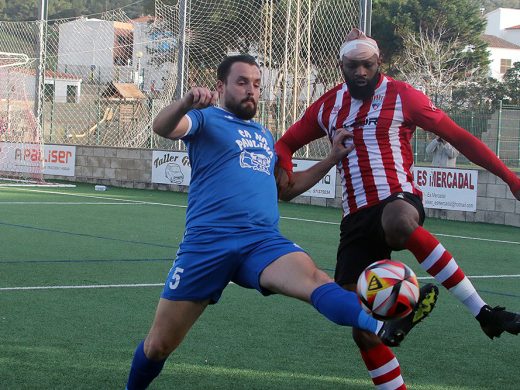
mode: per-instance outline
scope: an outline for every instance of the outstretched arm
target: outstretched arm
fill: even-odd
[[[499,177],[507,183],[516,199],[520,200],[520,178],[505,165],[484,143],[467,131],[459,126],[446,115],[440,121],[434,129],[428,129],[450,143],[459,151],[471,161],[476,164],[484,168]]]
[[[185,115],[192,109],[203,108],[216,103],[218,96],[217,92],[213,92],[206,88],[200,87],[194,87],[189,91],[180,99],[172,103],[161,110],[153,121],[153,131],[160,136],[171,139],[178,139],[185,135],[188,131],[190,126],[188,118]]]
[[[304,171],[294,172],[291,182],[286,185],[279,185],[279,198],[285,201],[288,201],[308,190],[326,175],[329,170],[345,157],[353,150],[354,146],[351,141],[353,137],[353,133],[344,129],[340,129],[336,131],[331,150],[328,156],[311,167]],[[277,172],[283,176],[284,172]]]
[[[292,154],[305,145],[325,135],[324,131],[317,127],[310,117],[312,117],[312,113],[307,116],[307,112],[300,120],[293,124],[275,144],[275,150],[277,154],[279,167],[285,170],[286,174],[291,175],[293,170],[292,159]]]

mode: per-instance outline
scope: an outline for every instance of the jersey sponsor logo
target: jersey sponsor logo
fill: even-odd
[[[351,124],[346,124],[345,123],[344,128],[349,131],[353,131],[354,128],[357,128],[365,126],[377,126],[378,122],[378,117],[373,117],[375,118],[365,118],[364,120],[360,121],[354,122]]]
[[[259,153],[250,152],[243,150],[240,155],[240,166],[243,168],[249,168],[265,173],[269,175],[270,174],[269,170],[271,159],[266,155]]]
[[[270,145],[266,137],[258,132],[252,132],[242,129],[237,129],[240,138],[235,141],[241,150],[240,157],[240,166],[243,168],[249,168],[270,175],[270,171],[271,161],[274,155]]]

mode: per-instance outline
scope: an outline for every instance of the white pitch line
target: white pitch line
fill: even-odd
[[[506,278],[520,278],[520,274],[506,274],[502,275],[476,275],[472,276],[468,275],[467,278],[472,279],[485,279]],[[431,276],[425,276],[423,277],[417,277],[417,279],[422,280],[431,280],[435,278]]]
[[[46,286],[30,286],[8,287],[4,287],[0,288],[0,291],[16,291],[39,290],[52,290],[75,289],[95,289],[118,288],[129,288],[152,287],[164,286],[164,283],[138,283],[134,284],[116,284],[94,285],[68,285]],[[470,279],[485,279],[508,278],[520,278],[520,274],[513,274],[509,275],[484,275],[466,276]],[[429,280],[435,278],[427,276],[429,277],[418,277],[419,280]],[[235,283],[229,282],[230,286]]]
[[[171,207],[186,208],[188,207],[184,205],[167,204],[152,202],[140,201],[116,198],[81,194],[73,194],[64,192],[56,191],[35,190],[23,189],[25,191],[37,192],[55,194],[101,199],[110,200],[114,200],[145,205],[155,205]],[[507,244],[520,245],[520,242],[516,241],[500,240],[483,238],[454,235],[438,233],[431,233],[437,236],[455,238],[488,242],[503,243]],[[292,220],[297,221],[331,225],[340,225],[340,222],[333,222],[309,219],[304,219],[300,218],[280,216],[280,219]]]
[[[520,242],[514,241],[501,240],[481,238],[446,234],[432,232],[433,235],[447,237],[464,239],[471,240],[483,241],[501,243],[505,243],[509,244],[520,245]],[[310,222],[322,224],[339,225],[341,224],[337,222],[332,222],[316,220],[297,218],[289,217],[285,217],[281,216],[280,219],[285,219],[306,222]]]
[[[306,222],[310,222],[322,224],[339,225],[341,224],[337,222],[319,221],[321,220],[304,219],[300,218],[288,217],[280,216],[280,219],[284,219],[291,220]]]
[[[129,203],[149,205],[157,205],[162,206],[184,208],[188,207],[185,205],[167,204],[154,202],[140,201],[127,199],[117,198],[105,196],[101,196],[82,194],[75,194],[57,191],[34,190],[24,189],[22,191],[52,194],[62,195],[91,198],[107,200],[127,202]]]
[[[42,290],[65,289],[88,289],[111,288],[123,288],[146,287],[152,287],[163,286],[165,283],[144,283],[142,284],[125,284],[103,285],[80,285],[72,286],[74,285],[65,286],[39,286],[17,287],[6,287],[0,288],[0,291],[9,291],[32,290]]]
[[[461,236],[438,233],[431,233],[438,236],[450,237],[453,238],[458,238],[470,240],[484,241],[502,243],[520,245],[520,242],[503,240],[490,239],[474,237]]]
[[[134,203],[111,202],[0,202],[0,205],[125,205],[134,206],[140,204]]]

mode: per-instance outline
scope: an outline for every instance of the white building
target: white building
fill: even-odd
[[[64,23],[59,26],[58,70],[62,72],[69,72],[80,75],[86,79],[92,79],[104,83],[118,77],[125,81],[134,77],[133,70],[133,27],[132,23],[126,23],[94,19],[83,18]]]
[[[173,49],[173,33],[165,31],[153,31],[152,25],[154,19],[150,16],[144,16],[128,22],[122,22],[83,18],[64,23],[59,26],[58,70],[62,72],[74,73],[82,76],[88,82],[105,84],[109,82],[136,84],[140,90],[149,91],[159,90],[163,88],[163,80],[167,78],[173,65],[170,61],[157,66],[153,64],[151,53],[164,51],[168,53]]]
[[[500,80],[508,69],[516,62],[520,62],[520,9],[499,8],[485,15],[487,22],[485,33],[482,38],[489,45],[490,65],[490,76]]]
[[[35,92],[36,70],[27,68],[0,68],[0,99],[10,99],[20,101],[25,100],[34,102]],[[80,98],[82,81],[80,77],[71,74],[46,70],[44,76],[44,98],[49,101],[53,101],[57,103],[78,103]]]

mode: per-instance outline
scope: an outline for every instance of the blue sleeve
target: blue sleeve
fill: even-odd
[[[194,109],[189,111],[186,115],[188,116],[190,123],[190,128],[186,134],[181,138],[185,139],[188,139],[194,136],[204,125],[204,116],[202,111],[197,109]]]

